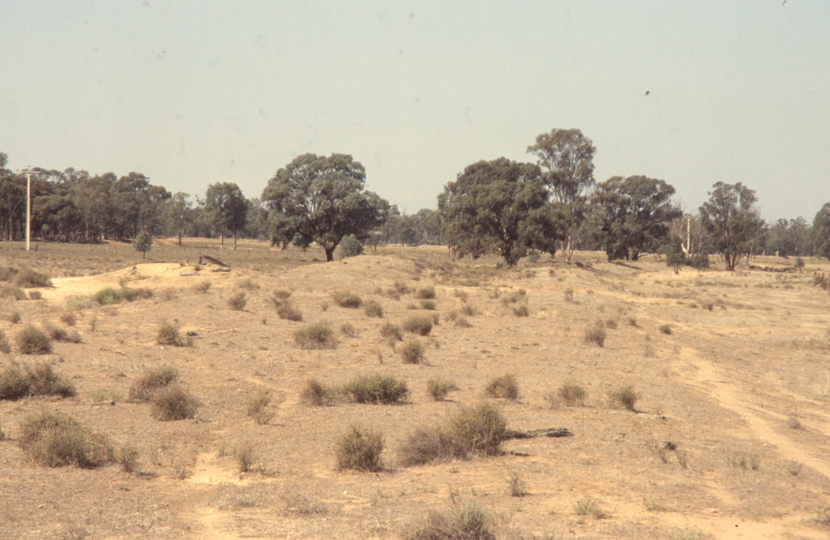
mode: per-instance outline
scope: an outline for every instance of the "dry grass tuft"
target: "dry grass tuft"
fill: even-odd
[[[247,401],[246,407],[247,411],[247,415],[255,420],[257,424],[262,425],[268,424],[268,423],[275,414],[269,412],[267,408],[271,401],[271,399],[267,391],[260,389],[253,394]]]
[[[637,393],[632,385],[625,385],[609,393],[609,397],[611,402],[621,406],[630,411],[636,412],[636,403],[641,397],[639,393]]]
[[[12,280],[12,284],[17,287],[24,288],[49,287],[53,287],[50,277],[47,275],[28,268],[24,268],[16,274]]]
[[[163,421],[171,421],[194,418],[197,410],[200,405],[199,401],[186,390],[178,384],[170,384],[159,389],[154,392],[151,399],[152,406],[151,411],[151,415],[158,420]]]
[[[380,332],[382,337],[384,337],[390,344],[394,344],[397,341],[403,341],[403,334],[400,326],[389,323],[385,323],[381,328]]]
[[[313,378],[306,381],[305,386],[301,392],[301,398],[304,403],[315,406],[328,406],[333,405],[336,399],[338,392],[334,389],[322,383],[316,379]]]
[[[204,294],[208,292],[212,288],[212,283],[208,280],[204,280],[199,282],[192,285],[192,290],[197,293]]]
[[[433,510],[422,523],[410,526],[404,531],[402,536],[404,540],[495,540],[496,536],[490,529],[493,519],[480,507],[474,503],[466,503],[458,508],[449,516]]]
[[[405,320],[402,325],[404,331],[423,336],[428,336],[433,327],[433,318],[426,316],[414,316]]]
[[[11,346],[5,333],[1,328],[0,330],[0,353],[5,354],[10,354],[12,350]]]
[[[157,344],[165,346],[183,347],[191,345],[180,333],[178,329],[174,324],[167,322],[163,322],[160,326],[156,338]]]
[[[335,453],[338,470],[352,470],[374,472],[383,470],[381,457],[384,447],[382,435],[375,431],[353,424],[335,441]]]
[[[406,341],[401,347],[399,351],[404,363],[409,364],[418,364],[422,362],[424,358],[425,350],[424,346],[416,339]]]
[[[601,321],[597,321],[586,329],[584,335],[584,339],[585,343],[593,343],[600,347],[604,347],[604,343],[607,336],[605,328]]]
[[[243,311],[247,304],[246,293],[241,291],[232,295],[228,300],[228,304],[231,309],[237,311]]]
[[[435,378],[427,380],[427,391],[434,401],[444,401],[449,393],[450,392],[458,389],[457,385],[453,382]]]
[[[83,426],[70,416],[43,411],[26,416],[20,423],[20,446],[29,457],[38,465],[52,467],[71,465],[83,468],[92,468],[115,462],[115,456],[113,448],[105,435],[94,432]]]
[[[600,501],[590,496],[586,496],[581,499],[573,503],[573,507],[576,514],[586,516],[590,516],[596,519],[602,519],[610,517],[610,513],[603,508]]]
[[[434,287],[430,285],[431,286],[426,286],[421,288],[416,291],[415,297],[419,299],[427,300],[436,299],[436,292]]]
[[[376,404],[395,404],[402,403],[409,394],[407,384],[391,375],[384,375],[373,373],[356,377],[345,384],[342,391],[357,403]]]
[[[347,291],[338,291],[332,294],[332,298],[337,305],[341,307],[355,309],[359,308],[362,304],[362,299],[354,293]]]
[[[164,366],[152,371],[146,371],[140,375],[138,379],[132,384],[129,390],[128,399],[136,401],[148,401],[152,399],[153,395],[156,391],[178,381],[178,372],[174,367],[168,366]]]
[[[311,350],[320,349],[333,349],[337,347],[338,343],[334,330],[330,324],[323,322],[312,324],[298,330],[294,334],[295,343],[301,348]]]
[[[17,334],[15,340],[20,354],[50,354],[52,351],[52,345],[50,337],[40,329],[30,324]]]
[[[367,300],[364,305],[364,313],[369,317],[383,318],[384,313],[381,304],[374,300]]]
[[[43,363],[32,366],[26,366],[23,370],[16,364],[12,364],[0,372],[0,400],[17,400],[28,396],[43,395],[53,395],[63,397],[72,397],[77,394],[75,386],[54,372],[51,365]]]
[[[587,396],[587,391],[580,385],[574,382],[570,381],[566,382],[558,388],[556,394],[560,398],[569,406],[578,405],[583,405],[584,401]]]
[[[519,394],[518,385],[514,376],[510,374],[507,374],[491,380],[485,388],[485,393],[490,397],[508,399],[514,401],[518,399]]]

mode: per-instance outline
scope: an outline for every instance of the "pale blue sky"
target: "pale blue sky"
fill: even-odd
[[[350,153],[367,168],[367,187],[410,213],[436,205],[436,197],[470,162],[501,157],[532,161],[526,150],[538,134],[554,128],[578,128],[596,144],[596,179],[642,174],[673,183],[687,211],[696,211],[714,182],[741,182],[756,190],[765,219],[804,217],[809,221],[830,197],[830,2],[825,0],[679,1],[409,1],[322,1],[0,0],[0,150],[10,155],[10,167],[78,168],[97,173],[139,171],[170,190],[203,195],[209,182],[236,181],[248,197],[259,197],[269,177],[300,153]]]

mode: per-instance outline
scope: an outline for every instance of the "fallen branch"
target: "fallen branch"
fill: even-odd
[[[550,437],[569,437],[575,435],[568,428],[559,427],[555,428],[549,428],[526,431],[510,430],[506,430],[502,438],[505,440],[512,439],[525,439],[543,436]]]

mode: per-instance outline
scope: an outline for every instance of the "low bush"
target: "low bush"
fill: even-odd
[[[419,302],[421,309],[428,310],[436,310],[437,306],[435,301],[433,300],[429,300],[423,299]]]
[[[167,322],[163,322],[160,326],[156,338],[157,344],[167,346],[184,347],[189,345],[188,341],[181,335],[178,329],[174,324]]]
[[[15,340],[20,354],[50,354],[52,351],[52,343],[50,337],[40,329],[30,324],[17,334]]]
[[[272,296],[274,299],[281,300],[287,300],[292,294],[292,292],[284,289],[277,289],[273,291]]]
[[[110,305],[122,303],[123,301],[130,302],[140,299],[147,299],[152,298],[153,294],[152,290],[145,288],[134,289],[132,288],[122,287],[120,290],[112,288],[102,289],[93,295],[92,300],[100,305]]]
[[[582,405],[587,395],[586,389],[580,385],[574,382],[566,382],[557,389],[557,396],[563,400],[568,405]]]
[[[280,319],[288,320],[296,322],[300,322],[303,321],[303,316],[301,311],[292,303],[288,301],[284,301],[277,309],[277,314]]]
[[[507,374],[494,379],[489,382],[485,389],[486,394],[490,397],[507,399],[516,401],[518,398],[519,392],[517,383],[514,377],[509,374]]]
[[[0,372],[0,400],[16,400],[28,396],[30,391],[30,384],[23,371],[15,365],[10,365]]]
[[[484,403],[474,406],[462,407],[454,414],[442,422],[431,426],[419,428],[409,435],[399,451],[399,458],[404,466],[424,464],[439,460],[466,459],[474,455],[498,455],[506,430],[506,422],[497,408],[490,404]]]
[[[192,289],[197,293],[204,294],[208,292],[212,286],[212,283],[208,280],[204,280],[199,282],[192,285]]]
[[[609,396],[612,402],[622,406],[626,409],[632,411],[636,411],[635,407],[636,403],[640,398],[640,394],[636,392],[632,385],[626,385],[610,392]]]
[[[459,389],[455,384],[456,383],[436,378],[427,380],[427,391],[434,401],[444,401],[449,392]]]
[[[152,371],[146,371],[140,375],[138,379],[134,381],[129,390],[128,397],[130,400],[141,401],[149,401],[157,390],[165,387],[178,380],[178,371],[173,367],[169,366],[165,366]]]
[[[433,326],[433,318],[426,316],[414,316],[405,320],[402,325],[404,331],[423,336],[429,335]]]
[[[53,287],[50,277],[47,275],[28,268],[24,268],[17,273],[12,280],[13,285],[17,287],[24,288]]]
[[[42,411],[25,416],[20,425],[20,446],[29,457],[38,465],[53,467],[72,465],[84,468],[92,468],[115,462],[115,452],[107,437],[102,434],[94,432],[83,426],[70,416]]]
[[[381,304],[374,300],[368,300],[364,305],[364,313],[369,317],[373,317],[382,318],[384,313]]]
[[[671,335],[672,333],[672,329],[671,325],[667,324],[664,324],[659,327],[659,331],[664,334],[667,335]]]
[[[77,323],[77,317],[75,313],[71,311],[65,311],[60,315],[60,319],[63,324],[69,327],[74,327]]]
[[[519,317],[528,317],[529,315],[529,311],[527,306],[525,305],[518,305],[520,306],[513,307],[512,310],[514,316]]]
[[[294,334],[295,343],[302,349],[335,349],[338,343],[333,329],[330,324],[323,322],[309,325],[296,331]]]
[[[374,472],[382,470],[382,462],[381,457],[384,447],[383,439],[380,433],[352,424],[335,442],[335,453],[338,470],[353,470]]]
[[[44,330],[51,340],[59,342],[80,343],[81,338],[77,331],[69,331],[51,324],[44,324]]]
[[[472,326],[465,317],[459,316],[454,320],[454,326],[461,328],[468,328]]]
[[[5,314],[3,318],[12,324],[19,324],[22,320],[22,315],[17,311],[13,311]]]
[[[609,517],[611,514],[602,508],[600,501],[590,496],[586,496],[572,504],[576,514],[581,515],[594,517],[596,519],[601,519]]]
[[[0,353],[5,354],[11,354],[11,347],[7,337],[4,331],[0,328]]]
[[[339,245],[339,250],[340,258],[348,258],[358,256],[363,254],[363,245],[352,233],[343,237]]]
[[[607,335],[604,326],[601,324],[594,324],[585,329],[584,338],[585,343],[593,343],[600,347],[604,347],[604,343]]]
[[[130,445],[119,448],[115,454],[115,459],[121,467],[123,472],[130,473],[135,473],[139,471],[140,463],[139,459],[140,457],[140,451],[136,448]]]
[[[460,308],[460,312],[465,315],[469,316],[473,316],[476,315],[476,311],[474,307],[470,305],[465,305]]]
[[[271,401],[271,399],[267,391],[260,389],[253,394],[247,401],[246,407],[248,416],[255,420],[258,425],[266,425],[274,415],[266,410]]]
[[[259,289],[260,285],[248,277],[244,279],[240,280],[236,283],[236,287],[250,291],[254,291]]]
[[[240,291],[234,294],[229,298],[228,303],[229,307],[233,310],[240,311],[244,310],[247,304],[246,296],[245,292]]]
[[[495,540],[496,536],[490,529],[493,519],[480,507],[474,503],[466,503],[449,515],[435,511],[431,511],[423,522],[406,528],[402,535],[404,540]]]
[[[357,336],[357,331],[353,324],[347,322],[340,325],[340,333],[345,337],[352,338]]]
[[[336,398],[337,394],[336,390],[322,383],[316,379],[313,378],[306,381],[305,386],[301,392],[301,400],[307,404],[315,406],[328,406],[333,404]]]
[[[197,410],[200,405],[199,401],[186,390],[178,384],[169,384],[155,391],[152,395],[151,402],[152,406],[151,411],[151,415],[155,418],[161,421],[172,421],[193,418]]]
[[[434,287],[430,285],[431,286],[426,286],[418,289],[415,295],[418,299],[436,299],[436,292]]]
[[[29,291],[29,298],[32,300],[38,300],[42,299],[42,295],[41,291],[33,290],[34,291]]]
[[[53,395],[63,397],[74,397],[77,393],[75,387],[68,381],[54,372],[50,364],[41,363],[34,366],[26,366],[23,370],[16,364],[12,364],[0,372],[0,400],[16,400],[24,397],[38,395]]]
[[[402,331],[400,327],[391,323],[385,323],[381,328],[380,332],[382,337],[386,339],[391,343],[403,340],[403,335]]]
[[[27,297],[26,293],[22,289],[15,287],[9,286],[0,286],[0,299],[12,299],[18,301],[25,300]]]
[[[404,363],[409,364],[416,364],[421,363],[424,358],[425,348],[418,340],[413,339],[406,342],[402,345],[399,351]]]
[[[248,472],[252,470],[257,461],[257,446],[252,441],[244,440],[237,445],[234,449],[233,456],[237,464],[239,472],[244,473]]]
[[[391,375],[383,375],[375,373],[356,377],[345,384],[342,391],[357,403],[372,404],[397,404],[403,402],[409,394],[407,384]]]
[[[354,293],[347,291],[339,291],[332,294],[333,301],[340,307],[356,309],[362,305],[362,299]]]

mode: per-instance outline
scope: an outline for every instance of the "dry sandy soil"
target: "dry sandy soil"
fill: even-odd
[[[769,538],[818,539],[830,536],[830,372],[830,294],[812,285],[812,271],[830,271],[827,261],[808,259],[804,273],[683,269],[677,276],[665,264],[651,260],[609,265],[599,253],[578,253],[574,265],[544,257],[511,270],[496,268],[497,259],[448,261],[441,249],[388,249],[326,265],[316,251],[278,253],[248,242],[238,254],[223,252],[234,264],[230,274],[193,269],[199,249],[152,251],[143,265],[125,248],[69,255],[43,245],[37,254],[0,249],[0,265],[29,266],[56,275],[40,300],[3,301],[0,327],[12,341],[26,323],[63,325],[61,314],[74,309],[82,343],[56,343],[52,356],[0,355],[0,365],[46,361],[77,386],[77,398],[37,398],[0,402],[0,426],[7,436],[0,444],[0,538],[400,538],[432,510],[447,512],[471,500],[487,511],[497,538]],[[513,430],[568,427],[573,437],[506,440],[501,456],[401,467],[396,454],[414,428],[439,421],[464,404],[495,402]],[[93,469],[37,467],[18,446],[20,419],[40,409],[60,411],[109,436],[115,445],[132,445],[140,451],[140,471],[131,474],[114,465]],[[389,406],[346,403],[317,408],[303,403],[300,394],[309,377],[334,386],[358,374],[389,373],[406,381],[411,392],[406,404]],[[195,419],[162,423],[150,417],[150,405],[127,400],[130,385],[146,370],[175,365],[184,384],[202,403]],[[386,471],[375,473],[338,471],[333,452],[334,440],[353,422],[382,431]],[[441,321],[426,338],[426,363],[407,365],[378,331],[385,322],[399,323],[415,313],[437,314]],[[357,335],[340,337],[335,350],[302,350],[294,344],[294,331],[318,321],[352,325]],[[152,289],[152,299],[101,307],[87,300],[96,290],[123,285]],[[335,305],[330,295],[344,289],[382,304],[383,319]],[[437,290],[436,311],[424,311],[411,293],[396,299],[386,293],[397,281],[415,289],[431,285]],[[512,373],[520,388],[518,401],[488,398],[483,393],[490,379]],[[191,348],[157,345],[157,329],[166,320],[195,335]],[[280,320],[269,298],[275,289],[289,290],[305,321]],[[246,402],[259,390],[269,391],[271,421],[261,426],[246,414]],[[570,406],[549,397],[568,380],[588,390],[584,404]],[[425,383],[436,376],[452,381],[460,388],[441,403],[430,399]],[[633,412],[617,405],[608,395],[629,384],[641,395]],[[241,474],[233,453],[247,443],[256,450],[253,470]],[[576,513],[575,503],[591,496],[608,514],[602,519]],[[599,321],[606,329],[604,348],[584,340],[585,331]],[[241,289],[248,297],[244,311],[231,310],[227,299]],[[510,477],[525,483],[526,496],[511,496]],[[473,307],[466,327],[455,324],[464,305]],[[792,262],[770,258],[757,263],[785,268]],[[204,294],[193,287],[206,280],[213,286]],[[528,306],[528,317],[513,315],[520,304]],[[15,311],[23,322],[11,323]]]

